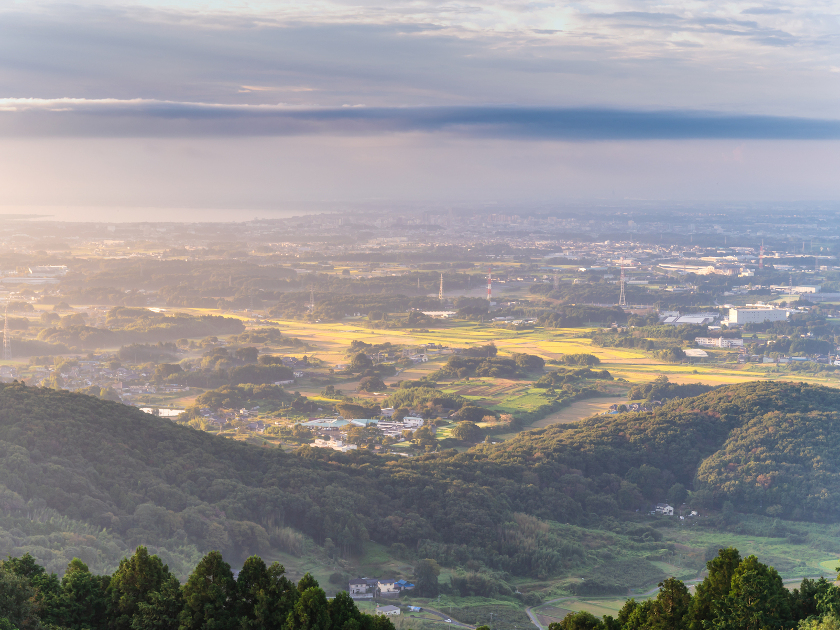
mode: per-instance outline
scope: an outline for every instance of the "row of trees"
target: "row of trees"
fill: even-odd
[[[840,627],[840,589],[824,578],[803,580],[799,589],[787,591],[776,569],[761,563],[754,555],[743,559],[735,548],[719,550],[717,557],[707,563],[708,574],[693,595],[682,581],[671,577],[659,584],[660,590],[656,598],[639,603],[633,599],[628,600],[615,618],[608,615],[600,619],[585,611],[569,614],[561,622],[550,624],[549,630],[760,630],[799,628],[803,630],[833,630]]]
[[[277,563],[268,566],[257,555],[248,558],[236,577],[219,552],[211,552],[200,561],[183,586],[158,556],[149,554],[141,545],[131,558],[124,558],[113,575],[93,575],[81,560],[74,558],[61,579],[47,572],[29,554],[0,562],[0,630],[235,630],[393,630],[394,626],[386,617],[361,614],[346,592],[340,592],[333,600],[328,599],[316,580],[307,574],[296,584],[285,576],[285,568]]]

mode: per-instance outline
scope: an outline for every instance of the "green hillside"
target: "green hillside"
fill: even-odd
[[[691,399],[674,400],[653,412],[596,416],[580,423],[527,432],[499,445],[482,444],[464,453],[449,451],[409,459],[374,455],[363,450],[347,453],[304,447],[295,453],[243,444],[190,429],[119,404],[68,392],[10,384],[0,388],[0,555],[31,553],[51,571],[61,571],[75,555],[99,571],[112,570],[127,551],[143,543],[165,560],[176,574],[186,575],[205,552],[217,548],[235,563],[254,553],[298,552],[306,536],[322,546],[327,540],[341,557],[360,555],[370,540],[411,558],[433,558],[444,566],[463,566],[504,579],[504,575],[540,578],[565,575],[575,568],[596,567],[607,559],[591,550],[604,544],[637,561],[646,580],[657,572],[641,558],[659,550],[661,535],[639,517],[681,485],[694,490],[689,500],[712,508],[731,500],[739,510],[816,521],[838,516],[835,428],[840,391],[805,384],[761,383],[727,386]],[[585,540],[592,529],[609,529],[609,536],[598,544]]]

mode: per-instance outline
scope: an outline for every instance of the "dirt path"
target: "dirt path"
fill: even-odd
[[[554,424],[562,424],[575,422],[584,418],[607,411],[612,404],[622,404],[627,402],[626,395],[618,395],[593,398],[575,402],[557,412],[537,421],[528,427],[529,429],[542,428]]]

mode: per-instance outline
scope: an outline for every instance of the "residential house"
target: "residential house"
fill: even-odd
[[[350,579],[348,586],[348,590],[351,597],[356,598],[361,597],[372,598],[372,593],[369,592],[368,583],[365,579],[357,578],[359,579]]]
[[[395,580],[391,579],[379,579],[377,583],[377,589],[381,597],[395,597],[399,595],[400,589]]]
[[[667,504],[657,504],[655,507],[655,514],[662,515],[673,516],[674,512],[674,508]]]
[[[379,615],[392,616],[397,616],[401,614],[401,611],[399,607],[391,605],[380,607],[376,608],[375,614]]]

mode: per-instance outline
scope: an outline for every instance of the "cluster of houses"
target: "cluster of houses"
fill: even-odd
[[[381,578],[359,578],[355,579],[351,579],[348,584],[348,592],[351,598],[356,599],[374,599],[379,598],[398,597],[403,591],[410,591],[414,589],[415,585],[403,579],[398,580]]]
[[[343,451],[356,449],[354,445],[347,444],[341,438],[341,434],[354,427],[377,427],[383,435],[393,437],[399,440],[403,438],[403,432],[407,430],[413,432],[424,425],[424,419],[420,417],[407,416],[399,420],[357,419],[345,419],[340,416],[336,418],[320,418],[302,423],[302,425],[314,431],[318,437],[313,445],[319,447]],[[436,432],[436,427],[431,425],[432,432]]]
[[[650,401],[648,402],[635,402],[625,405],[628,411],[641,412],[648,412],[663,405],[661,401]],[[621,405],[617,404],[612,404],[606,414],[617,414]]]

